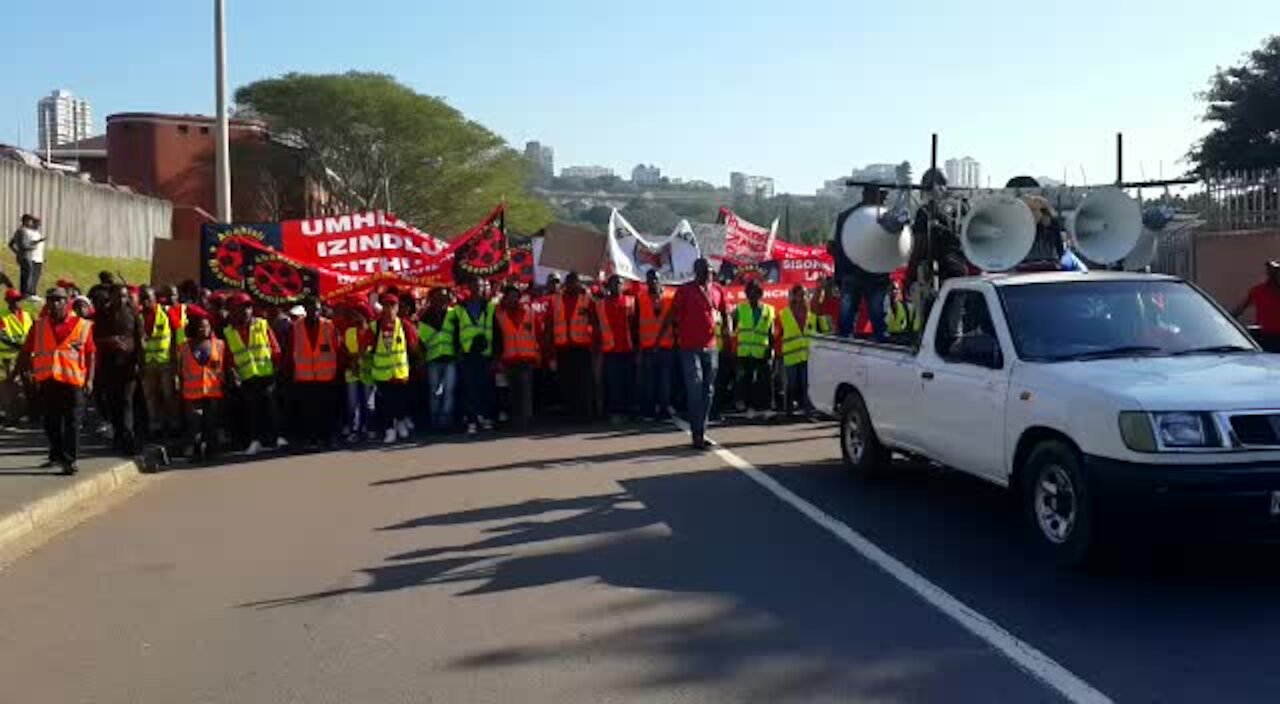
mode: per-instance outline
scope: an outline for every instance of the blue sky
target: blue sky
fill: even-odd
[[[1196,95],[1216,66],[1235,63],[1280,26],[1280,4],[1273,0],[1229,0],[1191,4],[1134,0],[1077,0],[1073,3],[963,2],[774,1],[605,3],[580,1],[294,0],[227,0],[231,87],[287,71],[326,72],[360,69],[387,72],[421,92],[440,96],[517,145],[534,138],[555,147],[557,166],[600,163],[628,173],[637,162],[655,163],[668,175],[726,183],[731,169],[775,176],[779,189],[803,194],[863,163],[909,159],[921,171],[931,130],[941,133],[943,157],[973,155],[997,183],[1018,172],[1103,181],[1113,178],[1114,132],[1126,132],[1127,177],[1172,175],[1189,144],[1203,132]],[[92,100],[98,130],[106,114],[125,111],[212,113],[212,0],[8,2],[5,25],[27,30],[7,33],[0,71],[0,141],[35,143],[35,101],[53,88],[67,88]]]

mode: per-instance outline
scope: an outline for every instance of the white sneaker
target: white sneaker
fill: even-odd
[[[255,439],[249,445],[245,452],[246,455],[251,456],[255,455],[261,452],[262,448],[261,442]]]
[[[494,429],[494,425],[493,421],[487,418],[481,417],[479,420],[480,427],[486,431],[490,431]]]
[[[406,417],[403,422],[408,431],[411,432],[416,429],[416,425],[412,418]]]
[[[410,422],[407,420],[401,420],[396,423],[396,430],[400,439],[405,440],[409,438],[411,433]]]
[[[282,436],[278,436],[275,443],[275,448],[280,449],[285,448],[289,446],[287,439]]]
[[[466,433],[467,435],[472,436],[476,435],[478,431],[477,428],[477,424],[473,422],[467,424]]]
[[[393,427],[387,430],[383,440],[384,444],[390,445],[395,444],[398,440],[397,430]]]

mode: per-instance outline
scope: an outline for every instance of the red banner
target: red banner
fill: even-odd
[[[728,208],[721,207],[720,216],[726,226],[724,259],[736,265],[758,263],[768,259],[773,244],[775,228],[765,228],[749,222],[739,217]]]
[[[771,257],[778,265],[778,281],[785,284],[800,283],[813,283],[825,276],[834,275],[834,259],[823,246],[812,246],[798,245],[782,241],[775,241]]]
[[[423,232],[390,214],[379,211],[366,212],[302,220],[290,220],[281,223],[283,253],[290,257],[339,271],[357,274],[371,274],[389,271],[412,271],[423,267],[449,247],[448,243]]]

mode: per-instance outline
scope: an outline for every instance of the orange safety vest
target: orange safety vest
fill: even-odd
[[[518,322],[514,320],[505,307],[499,307],[497,318],[501,330],[503,347],[502,361],[508,363],[537,363],[540,359],[540,355],[535,325],[535,315],[529,307],[522,308],[522,314]]]
[[[575,308],[570,317],[566,317],[564,301],[565,294],[558,295],[552,301],[555,343],[557,347],[565,347],[570,345],[588,347],[593,343],[593,330],[589,315],[589,310],[592,302],[590,296],[585,292],[578,295]]]
[[[332,320],[323,318],[319,320],[317,334],[313,344],[308,344],[309,336],[305,317],[293,322],[293,338],[294,382],[331,382],[337,378],[338,365],[337,356],[337,341]]]
[[[182,344],[181,349],[181,388],[182,398],[187,401],[223,398],[223,383],[225,351],[225,344],[222,340],[214,338],[210,340],[211,346],[208,362],[204,365],[198,363],[189,344]]]
[[[642,290],[637,298],[637,304],[639,311],[639,347],[646,350],[655,348],[670,349],[674,347],[674,339],[673,326],[668,326],[664,332],[660,327],[664,319],[668,318],[674,297],[669,291],[664,290],[661,299],[660,312],[655,313],[651,296],[647,290]]]
[[[54,323],[49,318],[42,318],[36,321],[35,339],[32,357],[32,371],[37,382],[54,381],[76,387],[84,387],[87,381],[87,368],[85,362],[83,349],[91,335],[92,323],[82,318],[77,321],[72,331],[61,343],[57,342],[53,331]]]
[[[624,318],[626,323],[621,331],[614,331],[608,311],[609,307],[617,307],[617,302],[607,299],[597,300],[597,316],[599,320],[601,351],[606,352],[614,352],[618,341],[624,338],[630,341],[630,320],[632,300],[625,296],[619,296],[619,300],[626,314]]]

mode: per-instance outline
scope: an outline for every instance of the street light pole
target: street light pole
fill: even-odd
[[[216,214],[218,221],[225,223],[232,221],[231,184],[229,145],[229,125],[226,89],[226,43],[225,20],[225,0],[215,0],[215,50],[216,96],[215,161],[216,205]]]

